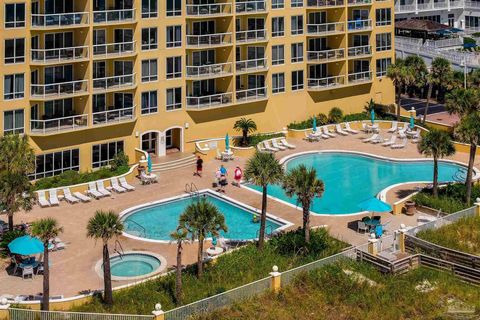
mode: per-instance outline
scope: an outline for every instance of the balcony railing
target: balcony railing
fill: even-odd
[[[220,75],[231,74],[232,72],[232,63],[217,63],[219,64],[214,64],[198,66],[187,66],[186,69],[187,73],[187,77],[200,77]]]
[[[371,46],[369,45],[366,45],[362,46],[348,47],[348,56],[350,57],[354,57],[370,55],[372,54]]]
[[[317,62],[325,62],[332,61],[345,58],[345,51],[342,47],[341,49],[336,49],[317,51],[307,51],[307,55],[308,61]]]
[[[336,33],[344,32],[345,28],[345,24],[342,22],[332,22],[334,23],[313,24],[307,24],[307,30],[308,34],[313,34],[320,35]]]
[[[350,83],[367,82],[372,80],[372,72],[370,71],[363,71],[365,72],[360,72],[352,73],[348,74],[348,82]]]
[[[232,10],[231,9],[231,3],[213,3],[209,4],[187,4],[186,7],[188,16],[205,16],[226,15],[231,14]]]
[[[77,115],[45,120],[30,120],[30,129],[32,134],[49,134],[72,130],[82,129],[88,127],[88,114],[83,114],[81,115]]]
[[[372,28],[372,20],[370,19],[366,19],[362,20],[349,20],[348,23],[348,29],[349,31],[364,30],[368,30]]]
[[[345,83],[345,77],[342,75],[338,76],[334,76],[322,78],[310,78],[306,81],[308,81],[308,88],[314,90],[320,90],[329,89],[333,87],[343,86]]]
[[[263,70],[267,69],[267,59],[265,56],[264,58],[251,59],[247,60],[239,61],[235,62],[236,72],[243,72],[254,71]]]
[[[240,14],[245,13],[249,13],[266,12],[266,1],[259,1],[256,0],[252,1],[236,1],[235,6],[235,13]]]
[[[268,93],[267,87],[261,87],[259,88],[255,88],[243,90],[236,91],[236,98],[237,102],[243,102],[250,101],[263,100],[267,98],[267,91]]]
[[[80,46],[76,47],[72,47],[52,49],[31,49],[32,61],[38,63],[48,63],[67,62],[79,60],[88,59],[89,55],[88,46]]]
[[[32,28],[50,28],[67,27],[84,25],[89,23],[89,16],[88,12],[77,12],[73,13],[69,13],[47,14],[31,14],[32,24]]]
[[[217,45],[227,45],[232,43],[232,33],[215,33],[217,34],[195,35],[187,35],[187,45],[193,47],[201,47]]]
[[[187,96],[187,109],[194,110],[199,110],[212,108],[230,104],[232,103],[232,95],[231,91],[226,93],[220,93],[211,95],[201,96]]]
[[[93,79],[93,86],[94,90],[103,89],[103,90],[114,89],[120,88],[131,87],[135,85],[135,73],[132,74],[115,76],[99,78]]]
[[[348,4],[349,6],[362,5],[368,5],[372,4],[372,0],[348,0]]]
[[[403,5],[397,4],[395,6],[395,12],[397,13],[410,12],[414,12],[416,11],[416,7],[415,4],[407,4]]]
[[[235,33],[236,42],[243,43],[255,42],[259,41],[263,41],[267,40],[267,32],[264,28],[259,30],[253,30],[239,31]]]
[[[117,10],[111,10],[97,11],[93,11],[93,22],[96,24],[121,23],[130,22],[134,22],[136,19],[135,13],[135,9],[121,9]]]
[[[31,93],[32,97],[37,98],[46,98],[54,96],[62,96],[79,94],[88,92],[88,80],[78,80],[76,81],[63,82],[48,84],[31,84]]]
[[[345,2],[343,1],[345,0],[308,0],[307,2],[307,6],[310,7],[319,8],[332,7],[343,6]]]
[[[130,42],[113,43],[107,44],[97,44],[93,45],[93,53],[94,57],[108,58],[109,57],[116,57],[124,55],[130,55],[135,53],[136,45],[136,41],[132,41]]]
[[[97,112],[92,113],[93,125],[99,125],[119,123],[134,120],[135,118],[135,106],[123,108]]]

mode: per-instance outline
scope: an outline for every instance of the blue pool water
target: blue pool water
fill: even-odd
[[[404,162],[384,160],[356,154],[331,152],[327,153],[310,154],[296,157],[287,162],[287,170],[302,164],[316,169],[318,178],[322,179],[325,185],[325,191],[322,197],[314,200],[311,211],[321,214],[345,214],[359,212],[358,203],[377,195],[380,191],[393,184],[417,181],[432,181],[433,173],[433,161],[420,161]],[[439,181],[447,182],[455,180],[455,175],[465,167],[447,162],[439,162]],[[296,199],[287,197],[279,185],[268,186],[269,195],[296,205]],[[261,191],[258,186],[248,185],[246,186]]]
[[[131,254],[127,253],[127,254],[121,256],[117,256],[110,258],[111,268],[111,275],[118,277],[133,277],[145,275],[153,272],[159,268],[161,263],[159,259],[153,256],[144,254]]]
[[[170,234],[177,228],[180,215],[192,201],[198,201],[193,198],[184,198],[157,204],[153,206],[138,210],[128,215],[124,220],[126,232],[139,237],[156,240],[171,240]],[[216,197],[209,194],[201,194],[200,197],[206,197],[208,201],[214,204],[225,217],[226,224],[229,230],[225,233],[221,232],[222,236],[228,239],[239,240],[256,239],[260,224],[252,222],[253,213],[245,209],[239,207],[231,203]],[[267,219],[267,232],[271,232],[282,225]]]

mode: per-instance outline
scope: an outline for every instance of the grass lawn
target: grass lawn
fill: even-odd
[[[417,234],[417,237],[442,246],[476,255],[480,256],[480,216],[474,216],[461,219],[454,223],[447,225],[435,230],[431,229],[422,231]]]
[[[363,264],[352,262],[344,262],[336,265],[332,265],[301,275],[290,285],[283,289],[277,294],[271,292],[214,312],[207,315],[197,316],[196,320],[263,319],[281,320],[294,319],[330,319],[334,320],[351,319],[454,319],[445,315],[449,306],[462,304],[476,310],[478,317],[480,309],[480,289],[462,282],[450,275],[429,269],[420,268],[399,276],[382,275],[371,267]],[[358,272],[377,283],[373,287],[345,274],[342,269],[346,269]],[[414,287],[425,282],[426,279],[430,285],[427,287],[434,288],[429,292],[421,292]]]
[[[254,245],[248,245],[238,250],[219,257],[214,264],[206,265],[204,276],[199,281],[195,276],[195,266],[190,266],[183,274],[184,305],[268,276],[275,264],[281,270],[285,270],[334,254],[345,248],[346,244],[329,236],[327,231],[322,228],[311,233],[311,243],[306,250],[299,250],[303,245],[303,231],[290,232],[274,238],[267,242],[263,251],[259,252]],[[175,275],[171,274],[127,289],[114,292],[114,304],[112,308],[108,309],[97,299],[90,303],[76,308],[72,311],[95,312],[107,312],[131,314],[150,314],[156,303],[160,302],[165,311],[176,307],[174,298],[175,286]]]

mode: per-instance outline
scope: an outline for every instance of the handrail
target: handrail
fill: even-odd
[[[372,4],[372,0],[348,0],[348,5],[367,5]]]
[[[236,61],[235,66],[236,72],[249,71],[254,70],[258,70],[267,68],[267,57],[263,57],[263,58],[252,59],[246,60]]]
[[[130,107],[116,109],[97,112],[92,113],[92,121],[93,125],[97,125],[113,123],[117,123],[131,120],[135,118],[135,106]]]
[[[143,232],[144,238],[146,238],[146,231],[145,227],[144,227],[135,221],[133,220],[126,220],[125,223],[130,224],[128,223],[132,223],[137,226],[140,227],[140,228]]]
[[[226,33],[218,33],[201,35],[197,35],[187,34],[187,46],[199,47],[206,46],[217,45],[232,44],[232,35],[231,31]]]
[[[307,51],[307,59],[310,61],[329,61],[339,59],[343,59],[345,56],[345,49],[341,48],[337,49],[335,49],[316,51]]]
[[[348,29],[349,31],[358,30],[370,29],[372,26],[372,20],[370,19],[364,19],[362,20],[348,20]]]
[[[243,42],[241,43],[247,42],[263,40],[267,40],[267,30],[265,29],[254,29],[256,30],[252,30],[238,31],[235,34],[236,43],[237,42]]]
[[[333,76],[322,78],[308,78],[307,81],[309,90],[310,89],[321,89],[328,88],[334,86],[340,86],[345,84],[345,77],[344,75],[341,75],[337,76]]]
[[[124,9],[104,10],[94,11],[92,12],[93,18],[93,24],[99,24],[117,22],[133,21],[136,20],[136,8],[130,9]]]
[[[81,128],[84,128],[88,126],[88,114],[83,114],[79,115],[75,115],[66,117],[44,120],[40,120],[30,119],[30,129],[33,134],[43,133],[43,134],[59,132],[69,130],[73,130]]]
[[[241,102],[245,101],[254,100],[264,99],[267,97],[267,93],[268,91],[266,86],[262,87],[254,88],[249,89],[241,90],[236,90],[236,97],[237,101],[241,101]]]
[[[232,92],[227,92],[225,93],[221,93],[209,95],[201,96],[187,96],[187,109],[205,109],[219,105],[223,105],[232,103]]]
[[[187,15],[194,16],[207,16],[225,14],[231,14],[231,3],[226,2],[224,3],[220,3],[198,4],[186,4]]]
[[[87,92],[88,88],[88,80],[78,80],[72,81],[60,82],[48,84],[30,84],[31,91],[31,95],[35,97],[40,97],[44,98],[52,95],[73,94],[80,92]]]
[[[329,23],[313,24],[308,23],[307,26],[307,33],[312,34],[326,34],[330,33],[343,32],[345,28],[345,23],[343,22],[333,22]]]
[[[318,8],[329,7],[343,6],[345,2],[343,1],[345,0],[307,0],[307,6],[310,7],[314,7]]]
[[[48,49],[31,49],[31,53],[32,61],[45,63],[65,61],[73,61],[83,59],[88,59],[89,55],[88,46],[77,46],[75,47],[56,48]]]
[[[230,62],[225,62],[227,63],[204,64],[203,64],[199,66],[187,65],[186,68],[186,75],[189,77],[199,77],[220,74],[229,73],[233,72],[231,67],[232,63]]]
[[[103,56],[101,57],[116,56],[122,55],[126,53],[131,53],[135,52],[136,48],[136,41],[131,41],[127,42],[110,43],[104,44],[93,44],[93,53],[94,57]]]
[[[235,4],[235,13],[239,14],[244,13],[253,13],[261,11],[262,12],[266,11],[266,1],[262,0],[255,0],[251,1],[236,1]]]
[[[100,78],[94,78],[93,81],[93,86],[94,90],[102,89],[106,89],[122,87],[134,86],[135,84],[135,77],[136,73],[132,73],[132,74],[113,76],[106,77]]]
[[[349,57],[353,56],[357,56],[368,55],[372,54],[371,45],[362,45],[364,46],[360,46],[350,47],[348,49],[348,55]]]
[[[45,28],[52,27],[68,26],[85,24],[89,24],[89,17],[88,12],[74,12],[70,13],[66,13],[46,14],[31,14],[32,27],[36,28],[41,27]]]
[[[114,252],[118,253],[121,259],[123,259],[124,251],[124,250],[121,244],[118,239],[116,240],[115,241]],[[117,246],[118,243],[118,247],[119,245],[121,251],[118,251]]]
[[[367,81],[372,79],[372,72],[370,71],[366,71],[362,72],[350,73],[348,75],[348,81],[350,82],[363,81]]]

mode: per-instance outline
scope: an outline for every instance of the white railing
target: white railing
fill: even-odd
[[[253,0],[251,1],[236,1],[235,4],[235,13],[239,14],[240,13],[251,13],[262,12],[266,12],[266,1],[258,0]]]
[[[215,45],[224,45],[232,43],[232,33],[215,33],[217,34],[195,35],[187,35],[187,46],[198,47],[210,46]]]
[[[462,8],[466,7],[466,1],[464,6],[464,1],[462,0],[458,0],[456,1],[449,1],[449,4],[450,8]]]
[[[93,53],[94,57],[100,57],[104,58],[109,57],[116,57],[124,55],[129,55],[135,53],[136,47],[136,41],[129,42],[112,43],[106,44],[97,44],[93,45]]]
[[[32,27],[37,28],[62,27],[66,27],[71,26],[89,24],[89,16],[88,12],[75,12],[73,13],[68,13],[46,14],[31,14],[32,23]]]
[[[197,66],[186,66],[186,73],[187,77],[199,77],[210,76],[215,75],[228,74],[232,73],[232,63],[228,62],[229,63],[221,63]]]
[[[262,70],[267,68],[267,58],[265,57],[263,58],[251,59],[247,60],[237,61],[235,64],[236,72],[244,72],[251,71]]]
[[[31,58],[33,62],[46,63],[52,63],[66,61],[73,61],[85,59],[89,58],[88,46],[79,46],[77,47],[72,47],[49,49],[31,49]]]
[[[130,107],[97,112],[92,113],[92,119],[93,125],[97,125],[117,123],[128,121],[135,119],[135,106]]]
[[[395,36],[395,45],[406,45],[421,46],[423,40],[419,38],[412,38],[399,36]]]
[[[84,114],[78,115],[71,116],[52,119],[42,120],[30,120],[30,129],[32,134],[47,134],[60,132],[70,130],[82,129],[88,126],[88,114]]]
[[[467,8],[480,8],[480,3],[476,1],[465,1],[464,7]]]
[[[71,95],[88,92],[88,80],[79,80],[75,81],[62,82],[49,84],[31,84],[31,93],[32,97],[45,98],[52,96],[65,95]]]
[[[20,309],[10,308],[9,313],[10,319],[15,320],[35,320],[39,319],[46,320],[114,320],[154,320],[154,315],[136,315],[114,314],[108,314],[86,313],[74,312],[52,311],[45,311],[25,309]]]
[[[307,6],[310,7],[322,8],[327,7],[331,7],[344,6],[344,0],[307,0]]]
[[[363,46],[349,47],[348,50],[348,56],[351,57],[363,56],[372,54],[371,47],[370,45],[365,45]]]
[[[258,88],[255,88],[243,90],[240,90],[236,91],[236,98],[237,102],[253,101],[258,100],[262,100],[267,98],[267,87],[262,87]]]
[[[441,48],[447,47],[462,46],[463,42],[461,38],[459,37],[455,38],[443,39],[437,40],[433,40],[427,39],[423,45],[428,47]]]
[[[332,61],[345,58],[345,50],[342,48],[338,49],[336,49],[317,51],[307,51],[307,57],[308,61],[324,62],[331,61]]]
[[[307,24],[307,30],[308,34],[328,34],[333,33],[344,32],[345,28],[345,24],[342,22],[332,22],[334,23],[313,24]]]
[[[105,23],[128,22],[132,22],[136,20],[136,14],[135,16],[136,10],[134,9],[120,9],[116,10],[109,10],[97,11],[93,11],[93,22],[96,24]]]
[[[93,79],[93,86],[94,90],[101,89],[110,89],[126,87],[130,87],[135,85],[135,73],[131,74],[114,76]]]
[[[187,15],[192,16],[207,16],[227,14],[231,14],[231,3],[213,3],[209,4],[187,4],[186,7],[187,11]]]
[[[351,83],[364,82],[371,81],[372,79],[372,72],[370,71],[366,71],[362,72],[350,73],[348,75],[348,82]]]
[[[334,76],[322,78],[311,78],[307,79],[308,87],[310,89],[317,90],[328,89],[332,87],[343,86],[345,83],[345,76],[341,75],[339,76]]]
[[[349,31],[362,30],[367,30],[372,28],[372,20],[370,19],[366,19],[362,20],[349,20],[348,23],[348,29]]]
[[[348,0],[348,4],[349,6],[358,5],[368,5],[372,3],[372,0]]]
[[[469,217],[476,215],[476,208],[475,206],[444,216],[439,218],[433,221],[422,224],[412,228],[408,229],[407,233],[414,236],[419,232],[424,230],[431,229],[438,229],[444,226],[455,222],[461,219]]]
[[[407,4],[403,5],[397,4],[399,5],[395,5],[395,13],[409,12],[413,12],[416,11],[416,7],[415,4]]]
[[[232,103],[232,95],[231,91],[226,93],[221,93],[203,96],[187,96],[187,109],[197,110],[206,109],[213,107],[230,104]]]
[[[259,30],[255,30],[237,31],[235,34],[236,42],[243,43],[259,41],[263,41],[267,39],[267,33],[266,29],[261,29]]]

